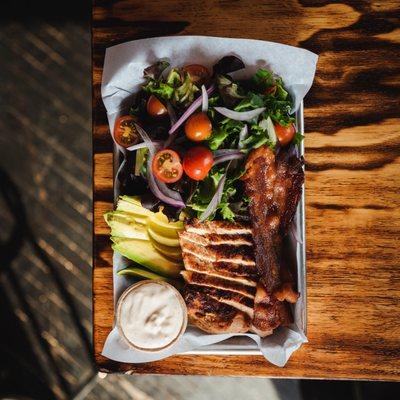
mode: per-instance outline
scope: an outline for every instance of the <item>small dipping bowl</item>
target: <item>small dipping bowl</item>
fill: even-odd
[[[131,348],[146,352],[156,352],[164,350],[172,346],[181,336],[185,332],[187,324],[187,310],[185,302],[183,298],[176,288],[166,282],[155,280],[143,280],[131,286],[123,292],[118,301],[116,315],[116,324],[120,335]]]

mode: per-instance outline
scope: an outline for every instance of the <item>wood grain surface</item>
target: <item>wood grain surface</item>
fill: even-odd
[[[94,271],[93,275],[94,323],[94,349],[99,370],[110,372],[177,374],[231,375],[393,380],[400,380],[400,254],[398,247],[400,232],[400,118],[399,109],[400,87],[400,59],[399,55],[400,32],[400,1],[285,1],[166,1],[95,1],[93,7],[93,124],[94,164]],[[100,94],[101,77],[105,48],[125,41],[148,37],[186,34],[262,39],[303,47],[315,52],[320,56],[314,85],[305,100],[307,280],[308,284],[308,343],[295,352],[285,368],[274,367],[261,356],[176,356],[162,361],[137,365],[115,363],[101,356],[102,347],[113,322],[111,251],[107,228],[102,219],[103,212],[112,207],[112,143]]]

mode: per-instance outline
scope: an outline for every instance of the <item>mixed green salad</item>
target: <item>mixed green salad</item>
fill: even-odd
[[[129,111],[116,120],[113,135],[114,140],[120,147],[124,160],[117,177],[122,195],[139,196],[143,207],[153,212],[161,211],[172,221],[182,220],[182,215],[203,220],[220,219],[232,221],[248,218],[248,200],[245,196],[241,180],[247,155],[253,149],[266,145],[277,151],[280,147],[297,145],[304,137],[296,131],[294,118],[291,114],[292,100],[281,78],[266,69],[260,69],[247,80],[235,80],[231,74],[246,67],[236,56],[226,56],[213,66],[212,72],[203,65],[195,64],[171,68],[167,61],[160,60],[144,70],[144,82]]]

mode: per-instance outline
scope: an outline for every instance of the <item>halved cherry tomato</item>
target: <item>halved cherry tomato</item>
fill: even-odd
[[[138,143],[141,137],[137,130],[135,126],[135,122],[137,122],[137,118],[130,115],[125,115],[117,118],[115,122],[114,129],[114,138],[117,143],[123,147],[127,148]]]
[[[206,113],[202,113],[193,114],[187,121],[185,125],[185,131],[187,138],[193,141],[197,142],[205,140],[209,138],[211,134],[212,130],[212,126],[211,122]]]
[[[198,181],[203,180],[208,174],[213,164],[213,155],[211,151],[207,148],[203,146],[197,146],[188,150],[184,158],[183,163],[183,168],[185,173],[192,179]]]
[[[150,116],[158,118],[158,117],[162,117],[168,114],[168,111],[166,107],[156,96],[152,95],[148,98],[147,105],[147,111]]]
[[[295,135],[296,131],[294,124],[291,124],[286,127],[279,124],[275,124],[274,127],[275,127],[275,131],[279,141],[282,146],[285,146],[291,142]]]
[[[165,149],[156,153],[153,160],[152,165],[152,170],[156,178],[163,182],[168,183],[173,183],[178,181],[182,176],[183,170],[179,155],[174,151],[170,149]]]
[[[210,73],[208,69],[202,65],[196,64],[192,64],[183,67],[183,70],[189,73],[191,79],[193,83],[194,83],[198,86],[200,86],[209,80],[210,76]]]

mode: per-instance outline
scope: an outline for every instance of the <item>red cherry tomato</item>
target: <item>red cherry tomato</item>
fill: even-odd
[[[207,148],[203,146],[197,146],[188,150],[188,151],[184,157],[183,164],[183,168],[185,173],[192,179],[198,181],[203,180],[208,174],[213,164],[213,155],[211,151]]]
[[[183,70],[189,73],[191,79],[193,83],[194,83],[198,86],[200,86],[209,80],[210,76],[211,76],[209,70],[205,67],[202,65],[196,64],[192,64],[183,67]]]
[[[211,134],[212,130],[212,126],[211,122],[206,113],[199,112],[201,113],[194,114],[188,119],[185,125],[185,131],[187,138],[193,141],[197,142],[205,140],[209,138]]]
[[[114,138],[117,143],[123,147],[127,148],[138,143],[141,138],[135,126],[135,122],[137,122],[137,118],[130,115],[125,115],[117,118],[115,122],[114,129]]]
[[[271,86],[265,89],[264,94],[269,95],[267,94],[275,95],[275,94],[277,90],[277,86],[276,85],[272,85],[274,86]]]
[[[170,149],[165,149],[156,153],[153,160],[152,165],[152,169],[153,173],[157,179],[163,182],[168,183],[173,183],[178,181],[182,177],[183,171],[182,165],[180,161],[179,155],[174,151]]]
[[[166,107],[156,96],[152,95],[148,98],[147,105],[147,111],[149,115],[156,118],[161,117],[162,117],[168,114],[168,111]]]
[[[282,146],[285,146],[291,142],[295,135],[296,131],[294,124],[291,124],[286,127],[279,124],[275,124],[274,127],[275,127],[275,131],[279,141]]]

